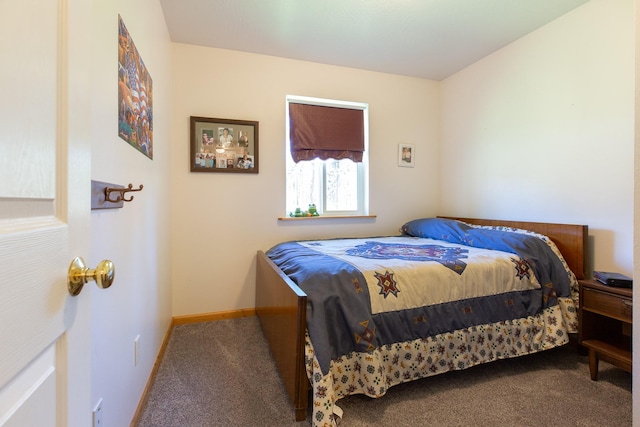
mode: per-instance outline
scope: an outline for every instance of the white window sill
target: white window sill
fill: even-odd
[[[298,220],[309,221],[331,219],[373,219],[377,217],[377,215],[341,215],[337,216],[325,215],[321,215],[319,216],[292,217],[279,217],[278,220],[281,221],[300,221]]]

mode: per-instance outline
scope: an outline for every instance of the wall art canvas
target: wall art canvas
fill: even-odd
[[[151,159],[153,159],[153,112],[152,79],[121,17],[119,15],[118,66],[118,136]]]

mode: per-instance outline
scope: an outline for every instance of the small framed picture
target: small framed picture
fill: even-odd
[[[398,166],[403,167],[414,167],[415,163],[415,146],[408,144],[399,144],[398,153]]]
[[[191,116],[190,121],[190,172],[247,173],[258,173],[258,161],[259,125],[257,121],[200,117]]]

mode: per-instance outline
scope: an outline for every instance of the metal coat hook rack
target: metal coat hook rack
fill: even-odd
[[[115,188],[105,187],[104,191],[105,193],[105,201],[113,203],[118,203],[123,201],[125,202],[129,202],[133,200],[134,196],[132,195],[128,198],[125,197],[125,194],[131,192],[137,192],[143,190],[143,186],[144,185],[140,184],[138,189],[133,189],[133,185],[131,183],[125,188]],[[111,193],[117,193],[114,200],[111,197]]]
[[[91,210],[104,209],[118,209],[123,207],[125,202],[133,201],[134,195],[126,195],[130,192],[137,192],[143,190],[143,185],[140,185],[138,189],[134,189],[132,184],[130,184],[126,187],[117,184],[92,180],[91,183]]]

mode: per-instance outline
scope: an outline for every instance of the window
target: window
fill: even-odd
[[[347,216],[368,215],[368,104],[294,96],[286,96],[286,211],[287,215],[299,208],[303,211],[307,210],[310,204],[315,204],[317,211],[323,216]],[[362,121],[360,131],[362,135],[362,151],[354,154],[344,150],[338,150],[332,154],[323,153],[330,143],[324,145],[323,150],[314,150],[312,155],[295,155],[299,157],[308,158],[295,162],[292,155],[290,104],[301,104],[307,106],[334,107],[345,110],[348,115],[352,110],[360,113],[350,118],[357,117]],[[353,141],[340,141],[329,148],[343,148]],[[334,157],[346,157],[338,159]]]

